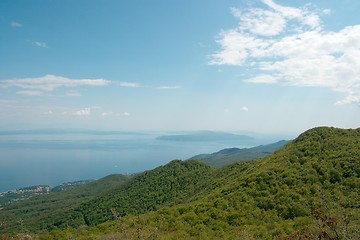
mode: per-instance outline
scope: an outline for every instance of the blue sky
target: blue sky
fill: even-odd
[[[235,1],[207,0],[155,1],[137,0],[126,1],[108,0],[101,1],[89,0],[28,0],[1,0],[0,8],[0,129],[67,128],[82,128],[108,130],[152,130],[157,131],[196,130],[236,131],[243,130],[270,133],[299,133],[314,126],[327,125],[345,128],[358,128],[360,122],[360,2],[356,0],[336,1],[305,1],[241,0]]]

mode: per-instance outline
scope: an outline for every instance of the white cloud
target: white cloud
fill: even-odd
[[[48,111],[43,112],[43,115],[52,115],[54,113],[50,110]]]
[[[239,22],[238,30],[243,31],[247,31],[251,33],[263,36],[274,36],[279,34],[287,30],[299,30],[299,28],[304,29],[319,29],[321,25],[321,21],[318,15],[314,13],[309,11],[305,8],[296,8],[292,7],[282,6],[276,3],[272,0],[262,0],[263,3],[268,6],[268,9],[258,8],[249,8],[244,11],[236,8],[232,8],[231,10],[234,16],[238,18]]]
[[[286,23],[286,18],[277,12],[255,8],[254,8],[247,12],[242,12],[238,9],[232,9],[234,16],[238,17],[240,21],[239,29],[244,30],[248,30],[253,33],[262,35],[267,36],[271,36],[276,35],[281,32],[282,32],[285,27]]]
[[[18,28],[21,28],[23,25],[21,23],[14,21],[10,23],[10,26]]]
[[[264,3],[277,13],[281,15],[282,17],[286,18],[288,24],[290,23],[289,20],[294,20],[301,24],[301,28],[308,27],[311,29],[319,29],[321,25],[321,21],[319,16],[315,13],[310,11],[304,7],[305,8],[298,8],[279,5],[272,0],[262,0],[263,4]]]
[[[252,78],[250,78],[244,81],[251,83],[257,83],[272,84],[277,83],[277,79],[274,77],[270,75],[263,74],[259,75],[258,75]]]
[[[47,44],[45,42],[35,41],[34,40],[33,44],[39,47],[44,48],[48,48]]]
[[[322,12],[323,15],[330,15],[332,13],[331,9],[324,9]]]
[[[322,11],[310,11],[308,7],[298,8],[282,6],[271,0],[262,0],[265,8],[251,8],[243,10],[231,9],[232,13],[239,21],[239,25],[235,28],[220,32],[217,41],[221,48],[218,52],[212,54],[209,64],[214,65],[233,65],[246,68],[257,73],[245,81],[252,83],[279,83],[296,86],[319,87],[326,87],[345,94],[345,99],[338,101],[338,104],[360,103],[360,25],[349,26],[336,32],[325,31],[322,26],[320,15],[332,13],[328,8]]]
[[[82,96],[81,93],[80,93],[77,91],[70,91],[65,94],[68,96],[74,97],[78,97]]]
[[[127,82],[121,82],[117,83],[118,86],[132,88],[137,88],[141,86],[139,83]]]
[[[244,105],[241,109],[243,111],[247,111],[245,112],[249,111],[249,108],[245,106]]]
[[[336,102],[336,105],[340,105],[349,104],[355,103],[360,104],[360,96],[348,95],[350,96],[348,96],[344,99]]]
[[[251,57],[260,57],[263,53],[269,46],[271,43],[262,39],[256,37],[251,34],[241,32],[235,29],[230,29],[232,30],[223,31],[220,33],[217,43],[222,47],[221,51],[211,55],[212,59],[210,62],[211,65],[237,65],[241,66]]]
[[[0,80],[0,86],[5,87],[16,87],[26,89],[46,91],[52,91],[57,88],[63,87],[67,87],[90,86],[104,86],[110,84],[110,80],[98,79],[72,79],[64,77],[52,75],[44,75],[46,76],[35,78],[22,78],[18,79]]]
[[[31,96],[40,96],[44,94],[44,92],[40,91],[17,91],[16,93],[20,95]]]
[[[164,90],[170,90],[179,89],[182,87],[180,86],[161,86],[157,87],[157,89]]]
[[[101,116],[105,117],[110,116],[114,114],[113,112],[104,112],[100,114],[102,115]]]
[[[78,116],[89,116],[91,113],[91,108],[89,107],[87,108],[85,108],[74,112],[73,115]]]
[[[122,112],[124,113],[120,113],[119,116],[128,117],[130,116],[130,113],[126,112]]]

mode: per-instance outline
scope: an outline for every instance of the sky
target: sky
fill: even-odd
[[[220,131],[253,131],[267,133],[298,133],[317,126],[331,126],[345,128],[360,128],[360,2],[356,0],[318,0],[314,1],[292,0],[154,0],[150,1],[144,0],[62,0],[1,0],[0,8],[0,130],[51,128],[81,128],[97,130],[137,130],[160,131],[209,130]]]

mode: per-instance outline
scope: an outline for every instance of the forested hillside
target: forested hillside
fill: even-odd
[[[48,221],[46,226],[38,224],[35,219],[28,231],[39,231],[43,227],[47,230],[54,230],[36,235],[39,239],[155,239],[360,239],[360,129],[353,130],[319,127],[307,131],[274,153],[261,159],[250,161],[241,161],[216,169],[195,161],[174,161],[166,165],[136,176],[114,191],[102,195]],[[1,231],[6,232],[11,228],[3,222]],[[11,210],[6,208],[0,211],[0,215],[8,214]],[[25,230],[17,228],[15,233],[20,233]]]
[[[35,231],[58,229],[88,225],[95,225],[113,219],[112,210],[116,209],[120,214],[125,215],[142,213],[157,209],[160,206],[185,202],[203,189],[205,182],[212,171],[212,168],[203,163],[192,161],[185,161],[175,160],[164,166],[141,173],[128,181],[129,176],[119,175],[113,175],[87,185],[80,189],[50,194],[46,196],[40,196],[29,200],[16,203],[6,207],[0,211],[3,220],[2,229],[6,231],[17,231],[24,228],[30,231]],[[22,225],[15,224],[21,219]]]
[[[76,188],[64,191],[52,192],[46,195],[39,195],[26,200],[13,203],[0,210],[0,231],[8,231],[15,232],[20,230],[33,231],[36,229],[44,228],[48,223],[52,221],[55,216],[60,216],[71,209],[73,209],[111,190],[117,188],[129,180],[130,176],[118,174],[114,174],[95,181],[92,181]]]
[[[108,220],[112,220],[113,216],[111,211],[115,210],[120,215],[134,215],[150,211],[156,210],[160,207],[174,204],[187,202],[195,195],[203,190],[206,182],[213,170],[208,166],[202,163],[194,161],[186,161],[174,160],[168,164],[150,171],[147,171],[135,177],[125,185],[117,190],[85,204],[78,209],[83,215],[86,225],[95,225]]]

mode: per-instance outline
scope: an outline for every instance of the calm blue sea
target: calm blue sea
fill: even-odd
[[[44,184],[55,186],[63,182],[90,179],[97,179],[113,173],[134,173],[155,168],[165,164],[174,159],[186,159],[201,153],[211,153],[229,147],[249,147],[245,144],[236,142],[180,142],[156,140],[157,134],[142,134],[60,134],[30,134],[0,135],[0,192],[4,192],[9,190],[32,185]],[[250,145],[254,145],[253,141]]]

